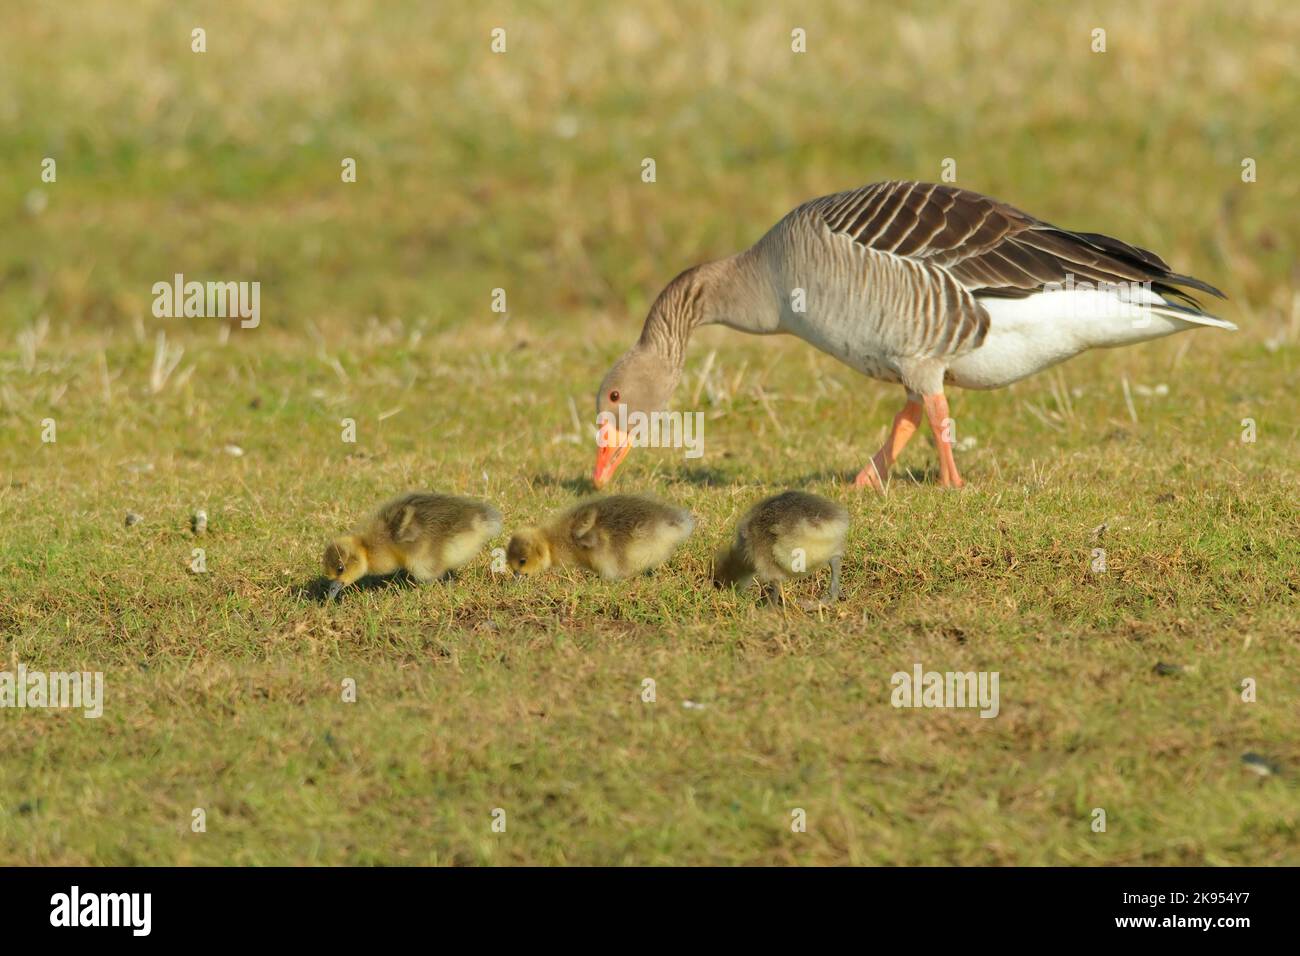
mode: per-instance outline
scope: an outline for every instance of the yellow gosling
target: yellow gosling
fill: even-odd
[[[764,500],[749,511],[738,524],[735,542],[720,552],[715,560],[713,578],[716,586],[746,586],[753,580],[758,580],[768,601],[774,601],[783,581],[811,574],[829,564],[833,572],[828,594],[816,603],[827,604],[839,600],[841,562],[849,520],[848,512],[840,505],[815,495],[791,490]]]
[[[494,507],[477,499],[432,493],[417,492],[404,495],[385,504],[367,521],[349,534],[335,539],[326,547],[323,558],[324,573],[330,582],[327,598],[332,599],[345,587],[369,575],[385,575],[403,569],[421,583],[437,579],[464,566],[479,552],[487,541],[502,530],[502,517]]]
[[[664,562],[693,531],[695,520],[688,512],[645,497],[630,495],[615,495],[588,499],[559,514],[545,525],[521,529],[512,536],[507,548],[507,563],[516,576],[535,574],[554,566],[577,565],[591,570],[607,580],[617,580],[647,571]]]

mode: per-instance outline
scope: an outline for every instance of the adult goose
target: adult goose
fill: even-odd
[[[890,180],[812,200],[791,211],[749,250],[686,270],[669,283],[652,305],[638,341],[610,368],[597,393],[598,449],[593,481],[599,489],[609,482],[634,441],[619,424],[665,409],[682,370],[692,330],[709,322],[756,334],[791,333],[868,376],[903,385],[908,397],[884,444],[856,477],[856,485],[879,488],[925,413],[936,440],[942,486],[963,485],[952,454],[952,431],[944,385],[987,390],[1004,386],[1093,348],[1126,345],[1201,326],[1235,329],[1236,325],[1205,313],[1187,289],[1224,297],[1221,291],[1198,279],[1173,272],[1158,255],[1108,236],[1059,228],[988,196],[945,185]]]

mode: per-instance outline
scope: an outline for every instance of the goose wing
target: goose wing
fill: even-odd
[[[1152,290],[1167,298],[1173,297],[1199,313],[1199,306],[1185,288],[1223,297],[1223,292],[1198,279],[1176,273],[1156,254],[1105,235],[1064,230],[990,197],[947,185],[891,180],[814,200],[810,205],[829,232],[870,252],[881,268],[892,272],[905,288],[910,287],[921,313],[924,337],[932,354],[951,354],[967,343],[979,345],[987,331],[988,315],[978,302],[979,296],[1024,297],[1036,294],[1052,283],[1149,283]],[[946,280],[953,280],[963,294],[954,295]]]
[[[1223,292],[1197,278],[1172,272],[1167,263],[1156,254],[1102,234],[1064,230],[990,197],[947,185],[912,182],[882,182],[817,200],[820,214],[832,232],[839,233],[868,248],[942,267],[972,292],[983,295],[1027,296],[1041,290],[1046,283],[1063,282],[1071,276],[1077,281],[1121,283],[1151,282],[1157,291],[1186,296],[1178,287],[1187,287],[1222,298]]]

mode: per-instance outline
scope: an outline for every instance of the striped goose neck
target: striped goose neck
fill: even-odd
[[[753,255],[748,251],[728,258],[703,264],[684,271],[668,284],[651,307],[640,337],[640,344],[662,355],[674,370],[679,372],[684,365],[687,345],[694,330],[701,325],[721,323],[743,330],[758,331],[760,314],[772,309],[770,292],[765,296],[761,270]]]

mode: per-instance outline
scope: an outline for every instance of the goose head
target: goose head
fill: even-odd
[[[674,363],[651,345],[639,341],[619,359],[605,376],[596,395],[597,429],[597,455],[593,478],[594,486],[599,490],[609,483],[632,446],[632,439],[628,431],[641,417],[665,410],[680,372]]]
[[[598,490],[608,484],[633,443],[625,427],[635,428],[640,416],[666,411],[670,397],[682,373],[688,342],[694,330],[703,324],[722,323],[746,331],[775,332],[781,306],[755,257],[748,251],[735,256],[689,268],[672,280],[661,292],[649,310],[639,340],[610,368],[596,395],[598,450],[593,482]]]

